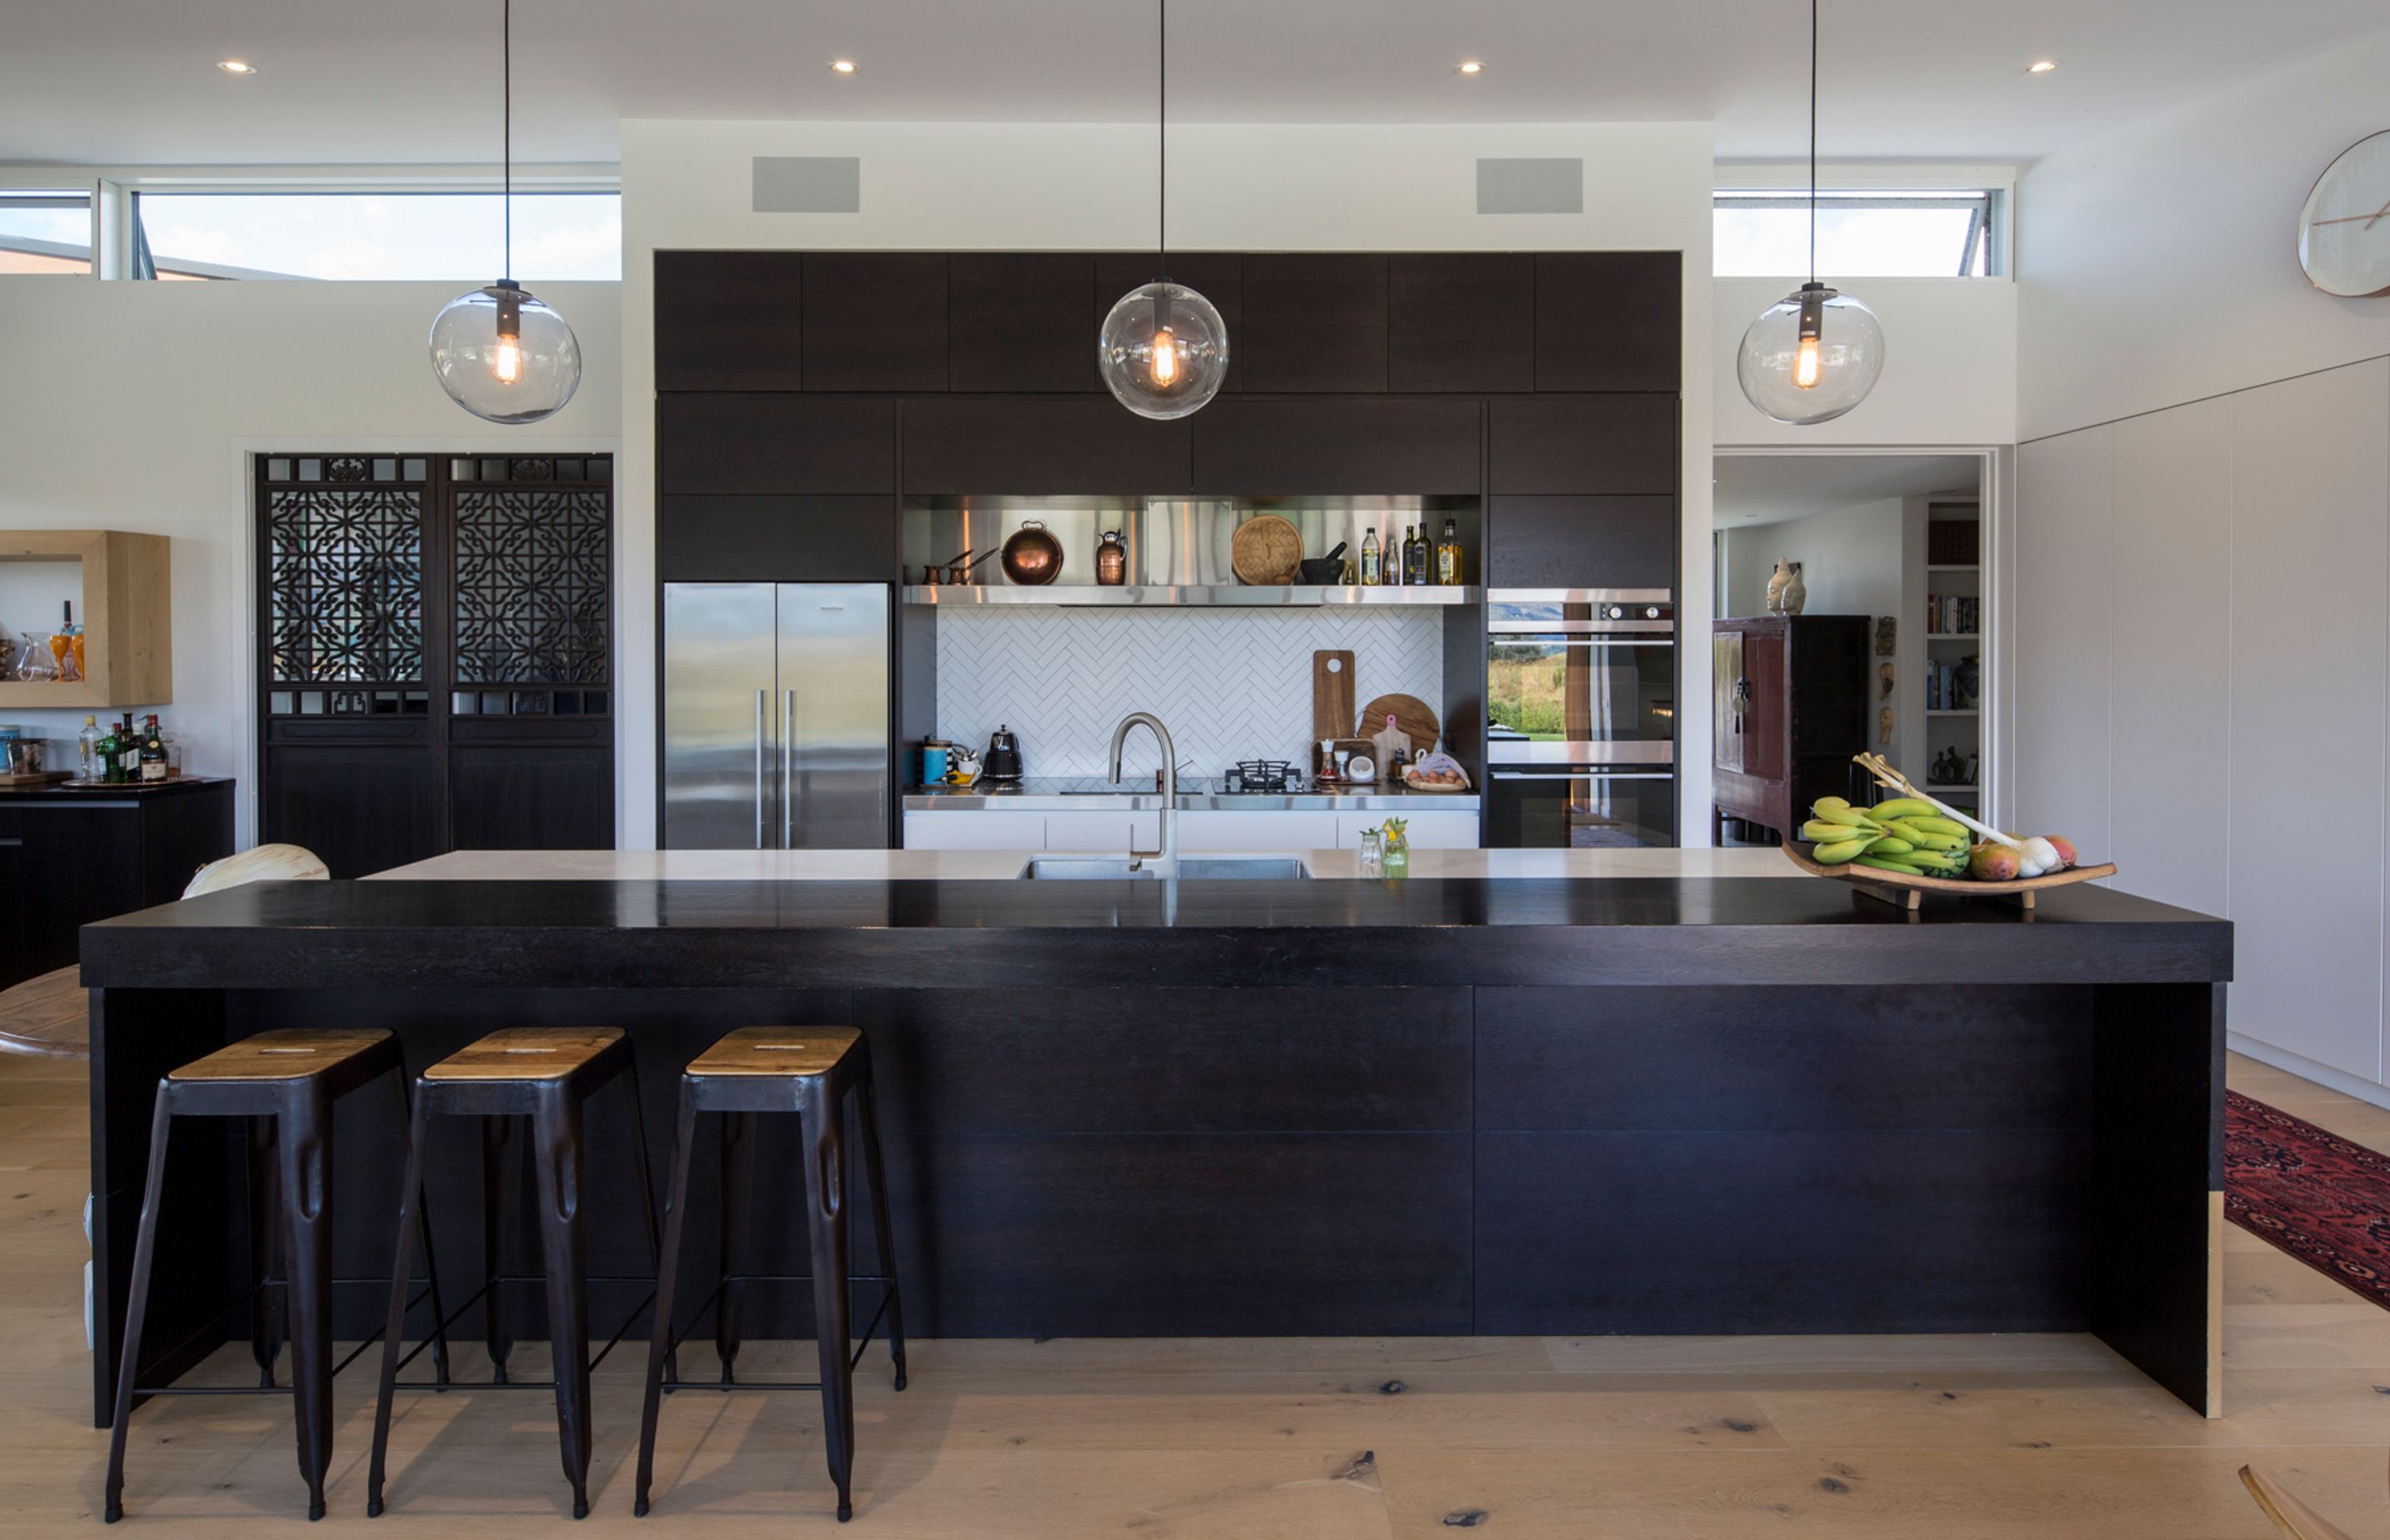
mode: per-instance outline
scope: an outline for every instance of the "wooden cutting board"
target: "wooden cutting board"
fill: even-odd
[[[1404,694],[1388,694],[1374,699],[1359,712],[1358,728],[1362,737],[1372,737],[1383,727],[1386,714],[1394,715],[1397,727],[1411,738],[1414,755],[1423,754],[1434,749],[1441,738],[1440,722],[1435,712],[1419,699]]]
[[[1311,738],[1315,750],[1318,740],[1349,738],[1354,719],[1355,669],[1354,653],[1348,650],[1315,650],[1312,679],[1314,712]]]

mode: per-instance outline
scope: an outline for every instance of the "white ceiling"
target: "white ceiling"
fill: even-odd
[[[494,159],[498,107],[497,0],[81,0],[61,4],[10,4],[0,55],[0,160],[133,164],[480,161]],[[623,117],[1098,122],[1143,119],[1153,111],[1153,10],[1133,0],[518,0],[518,156],[536,161],[612,160]],[[1716,121],[1721,159],[1783,158],[1802,152],[1806,9],[1795,0],[1177,0],[1171,14],[1173,119],[1244,122]],[[1830,158],[2023,160],[2355,40],[2386,25],[2381,0],[1833,0],[1825,6],[1822,152]],[[252,60],[259,73],[236,79],[212,67],[225,56]],[[2054,74],[2028,77],[2024,66],[2044,56],[2062,61]],[[1465,56],[1487,62],[1473,80],[1451,70]],[[860,61],[852,78],[825,68],[838,55]]]
[[[1796,520],[1895,497],[1973,490],[1977,484],[1981,462],[1974,456],[1918,455],[1858,456],[1721,455],[1715,459],[1713,524],[1719,528]]]

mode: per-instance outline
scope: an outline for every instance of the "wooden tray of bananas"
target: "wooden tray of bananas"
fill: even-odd
[[[2059,836],[2017,837],[1991,828],[1963,812],[1922,794],[1878,755],[1859,755],[1857,760],[1879,784],[1898,794],[1870,808],[1857,807],[1841,798],[1820,798],[1798,833],[1807,850],[1788,841],[1783,848],[1791,860],[1807,873],[1848,881],[1866,895],[1915,911],[1928,892],[1968,896],[2012,896],[2029,911],[2038,892],[2114,875],[2115,865],[2081,866],[2073,841]]]

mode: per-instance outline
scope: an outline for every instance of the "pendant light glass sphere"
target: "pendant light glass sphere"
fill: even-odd
[[[1754,407],[1775,421],[1810,426],[1842,417],[1865,400],[1881,376],[1885,353],[1884,334],[1876,315],[1857,299],[1814,282],[1771,306],[1745,331],[1738,355],[1738,376],[1741,390]]]
[[[491,422],[516,425],[538,421],[559,410],[573,397],[580,379],[581,362],[576,337],[559,314],[520,287],[502,282],[458,296],[437,314],[429,337],[432,365],[443,390],[465,409]]]
[[[1187,416],[1203,407],[1219,391],[1229,361],[1226,325],[1217,309],[1199,292],[1163,280],[1131,290],[1114,304],[1099,332],[1099,371],[1108,389],[1129,410],[1149,418],[1170,419]]]

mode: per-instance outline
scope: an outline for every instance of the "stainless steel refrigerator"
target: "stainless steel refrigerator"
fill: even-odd
[[[880,585],[687,583],[665,584],[663,627],[663,847],[674,849],[784,849],[878,848],[887,846],[890,812],[890,595]]]

